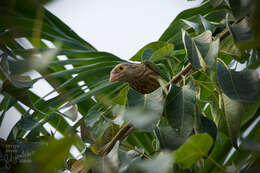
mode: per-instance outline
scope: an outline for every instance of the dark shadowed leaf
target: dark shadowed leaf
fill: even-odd
[[[260,3],[259,1],[252,1],[251,15],[250,26],[252,30],[252,33],[254,37],[255,41],[254,48],[255,46],[258,50],[260,48],[259,44],[260,38],[260,28],[259,21],[260,13],[258,9],[259,9]]]
[[[160,88],[149,94],[144,95],[144,103],[140,102],[138,103],[140,104],[135,107],[131,107],[127,109],[125,109],[124,114],[123,113],[125,119],[129,121],[133,124],[133,126],[140,130],[146,131],[150,131],[154,129],[161,116],[163,112],[163,104],[164,100],[163,98],[162,89]]]
[[[129,88],[129,91],[127,97],[127,107],[131,108],[136,107],[141,105],[138,103],[144,103],[144,95],[140,93],[139,93],[133,89],[131,88]]]
[[[250,27],[249,28],[249,24],[247,20],[248,19],[243,19],[238,23],[234,24],[231,26],[228,21],[227,19],[226,22],[227,27],[228,25],[229,31],[230,31],[237,46],[242,49],[248,49],[252,47],[253,47],[253,38]],[[227,14],[227,18],[228,20],[228,16]]]
[[[228,129],[230,139],[233,145],[233,146],[237,148],[237,140],[240,134],[240,127],[242,115],[245,113],[247,107],[248,106],[241,103],[230,99],[230,98],[223,94],[222,99],[223,97],[223,100],[224,112]]]
[[[162,149],[168,149],[175,150],[179,148],[188,138],[189,137],[184,137],[179,135],[179,133],[174,130],[171,126],[163,126],[155,129],[155,133],[158,140],[159,140],[161,150]]]
[[[166,102],[166,108],[165,106],[166,115],[170,125],[176,132],[178,134],[181,136],[185,137],[190,135],[193,128],[194,113],[195,109],[196,97],[195,93],[192,89],[187,86],[185,86],[181,88],[177,86],[173,85],[172,84],[169,94],[167,95]]]
[[[218,102],[214,102],[210,103],[210,107],[211,113],[213,120],[217,127],[219,131],[220,131],[226,135],[228,136],[228,130],[225,116],[221,110],[219,104],[219,100]]]
[[[31,86],[32,84],[32,82],[30,81],[16,81],[10,82],[9,80],[5,80],[4,84],[3,82],[2,91],[0,92],[4,92],[11,96],[17,100],[21,102],[25,105],[33,109],[35,109],[34,108],[29,96],[28,86]],[[16,86],[14,86],[14,84],[15,82]],[[19,86],[21,88],[18,88]],[[16,87],[17,85],[18,87]]]
[[[226,95],[233,100],[241,102],[250,103],[255,103],[257,100],[259,84],[258,74],[256,71],[252,70],[245,70],[238,72],[233,70],[229,70],[222,62],[218,62],[217,68],[217,72],[218,82],[221,88]]]
[[[7,111],[13,106],[17,103],[17,101],[14,97],[10,96],[6,96],[1,102],[1,104],[0,108],[3,104],[3,107],[5,108],[1,109],[0,110],[3,110],[0,116],[0,128],[1,126],[1,125]]]
[[[196,114],[194,129],[196,135],[197,134],[201,133],[205,133],[209,134],[212,138],[213,140],[213,144],[210,149],[208,153],[208,155],[210,154],[214,146],[216,140],[217,134],[217,128],[214,122],[210,119],[202,115],[198,117],[197,116]],[[199,117],[199,121],[198,119]]]

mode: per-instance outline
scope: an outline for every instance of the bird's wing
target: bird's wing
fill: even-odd
[[[164,80],[169,81],[168,77],[165,75],[159,67],[157,67],[157,65],[150,61],[143,61],[144,64],[153,71],[163,78]]]

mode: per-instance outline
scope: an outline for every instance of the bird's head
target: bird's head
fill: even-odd
[[[121,63],[121,64],[116,65],[112,70],[110,74],[110,82],[120,81],[125,82],[127,82],[132,79],[139,70],[141,68],[140,64],[125,63]]]

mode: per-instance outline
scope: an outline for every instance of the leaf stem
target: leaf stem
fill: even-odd
[[[206,156],[209,160],[219,168],[224,172],[225,172],[225,170],[223,166],[222,166],[217,162],[209,156]]]
[[[120,144],[123,146],[131,150],[133,150],[139,153],[140,154],[141,154],[146,158],[150,160],[152,160],[152,158],[148,155],[144,153],[143,153],[135,148],[130,146],[126,144]]]

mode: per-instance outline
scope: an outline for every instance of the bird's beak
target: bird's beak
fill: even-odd
[[[113,82],[117,81],[120,77],[120,75],[118,74],[111,74],[110,77],[109,81],[112,83]]]

